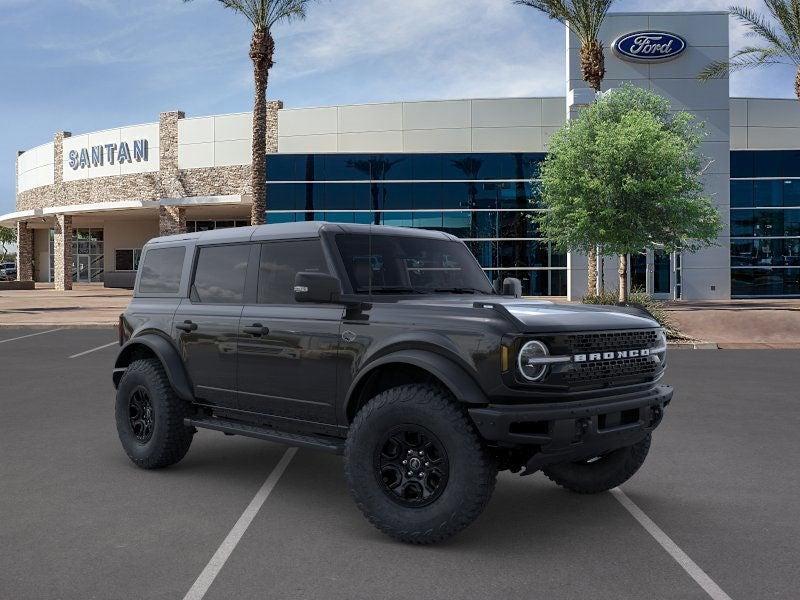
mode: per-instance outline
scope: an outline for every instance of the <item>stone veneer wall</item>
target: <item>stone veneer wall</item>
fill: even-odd
[[[32,257],[34,254],[34,246],[33,229],[29,228],[25,222],[17,222],[17,245],[18,249],[17,254],[17,279],[20,281],[29,281],[33,280],[33,269],[32,260],[22,260],[22,257]]]
[[[60,291],[72,289],[72,251],[73,247],[72,240],[73,236],[72,219],[71,215],[57,215],[55,220],[54,251],[54,281],[55,289]]]

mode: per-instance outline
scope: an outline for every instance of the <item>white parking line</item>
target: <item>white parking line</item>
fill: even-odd
[[[729,595],[725,592],[662,530],[619,488],[615,488],[610,491],[620,503],[642,526],[672,557],[713,600],[732,600]]]
[[[60,328],[56,329],[50,330],[29,334],[13,338],[2,340],[0,340],[0,344],[14,341],[27,338],[46,334],[62,330],[64,328]]]
[[[119,341],[115,341],[89,350],[87,350],[70,356],[67,358],[72,359],[77,358],[102,349],[107,348],[114,345],[118,345]]]
[[[201,600],[204,596],[265,501],[272,491],[298,449],[293,447],[287,449],[278,463],[271,472],[204,569],[185,596],[183,600]]]

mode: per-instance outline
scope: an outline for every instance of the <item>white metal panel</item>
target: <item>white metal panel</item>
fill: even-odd
[[[137,161],[132,155],[132,162],[125,162],[119,165],[120,175],[143,173],[159,172],[160,157],[158,148],[153,149],[151,146],[148,152],[148,161]],[[98,176],[93,171],[90,175],[93,177]],[[131,154],[133,151],[132,142],[128,142],[131,144]]]
[[[214,162],[215,166],[247,165],[252,163],[252,143],[248,140],[232,140],[230,141],[222,141],[214,143]]]
[[[730,145],[728,140],[722,142],[703,142],[700,146],[699,150],[702,155],[708,158],[712,161],[706,172],[710,174],[730,174]]]
[[[613,18],[606,18],[603,26],[600,31],[600,39],[609,45],[620,35],[648,29],[649,23],[647,15],[627,15],[626,14],[613,14]],[[577,49],[581,46],[579,40],[570,32],[568,32],[568,48],[573,49]]]
[[[723,61],[728,59],[728,46],[702,47],[689,46],[678,58],[651,66],[651,78],[683,78],[694,79],[706,66],[715,61]],[[727,81],[727,78],[711,80],[707,83],[717,81]]]
[[[72,181],[86,179],[88,178],[88,169],[73,169],[69,166],[68,161],[69,153],[74,150],[80,154],[81,149],[87,147],[89,136],[86,134],[66,138],[63,140],[62,147],[63,164],[55,167],[56,168],[62,169],[63,181]]]
[[[479,152],[539,152],[543,151],[541,127],[510,127],[506,128],[473,128],[472,150]]]
[[[681,14],[665,14],[661,15],[654,13],[649,16],[649,30],[662,30],[680,35],[686,40],[688,46],[722,46],[727,47],[729,43],[729,29],[727,13],[719,12],[700,13],[692,12]]]
[[[404,129],[409,130],[457,128],[467,128],[471,126],[471,108],[469,100],[455,100],[451,101],[440,101],[408,102],[403,104],[403,117]]]
[[[730,124],[737,127],[741,126],[746,127],[748,124],[748,99],[744,98],[730,98]]]
[[[752,127],[800,127],[800,103],[795,99],[776,99],[754,98],[748,100],[748,105],[747,124]]]
[[[460,129],[439,129],[417,130],[407,130],[403,132],[403,144],[405,152],[468,152],[472,150],[471,139],[471,130],[466,128]]]
[[[337,107],[328,107],[324,108],[290,109],[278,110],[278,136],[315,135],[337,133],[338,125]]]
[[[558,131],[559,127],[542,127],[542,143],[543,151],[547,151],[547,148],[550,137],[557,131]]]
[[[338,151],[338,136],[334,133],[329,134],[296,136],[281,136],[278,140],[278,151],[281,153],[329,153]]]
[[[376,131],[372,132],[350,133],[338,134],[338,152],[403,152],[403,135],[401,131]]]
[[[252,129],[253,125],[251,113],[241,113],[237,114],[222,115],[214,117],[214,142],[237,140],[245,140],[252,143]]]
[[[732,150],[743,149],[748,149],[748,127],[737,127],[735,126],[730,128],[730,146]]]
[[[184,144],[178,144],[178,168],[183,169],[204,168],[214,166],[214,145],[211,141],[206,143]]]
[[[339,133],[398,131],[403,129],[403,106],[401,102],[393,103],[360,105],[340,106],[338,113],[338,129]]]
[[[728,79],[719,79],[702,82],[693,77],[684,79],[651,79],[651,90],[667,98],[670,102],[673,110],[729,110],[729,101],[728,92],[729,84]]]
[[[182,119],[178,119],[178,140],[179,146],[185,144],[210,143],[214,141],[214,116],[196,118]]]
[[[508,98],[500,99],[472,100],[472,127],[519,127],[542,126],[542,100],[538,98]]]
[[[560,127],[566,122],[566,97],[555,97],[553,98],[542,98],[542,125],[548,127]]]
[[[748,147],[752,149],[796,149],[800,148],[800,128],[778,127],[748,127]]]
[[[727,142],[730,136],[729,111],[725,110],[714,110],[712,111],[692,111],[696,118],[698,123],[704,123],[707,136],[704,141],[714,142],[716,141]]]

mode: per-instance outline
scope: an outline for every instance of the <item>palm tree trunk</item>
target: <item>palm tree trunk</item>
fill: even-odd
[[[582,76],[585,82],[596,92],[601,91],[601,84],[605,74],[604,61],[604,55],[602,45],[598,40],[592,40],[582,45],[580,51],[580,63]]]
[[[582,76],[585,82],[596,92],[601,91],[601,84],[605,74],[603,49],[601,43],[595,39],[582,44],[580,51],[580,61]],[[587,290],[588,295],[593,295],[597,294],[597,285],[598,277],[596,248],[592,247],[588,253]]]
[[[795,83],[795,90],[796,96],[800,101],[800,69],[799,67],[796,74]]]
[[[618,267],[619,281],[619,302],[623,303],[627,302],[628,298],[627,271],[627,257],[624,255],[619,255],[619,263]]]
[[[269,70],[272,66],[272,59],[274,52],[274,42],[270,32],[257,28],[253,33],[250,50],[250,56],[253,63],[255,91],[253,118],[252,160],[251,177],[252,198],[251,213],[251,224],[258,225],[265,223],[266,199],[266,95]]]

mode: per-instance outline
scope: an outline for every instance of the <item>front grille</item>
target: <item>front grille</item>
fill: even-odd
[[[574,362],[552,367],[551,372],[546,381],[556,385],[563,385],[575,389],[588,389],[631,384],[652,381],[663,371],[663,362],[656,356],[645,357],[617,358],[594,361]],[[566,333],[559,335],[549,336],[544,340],[553,355],[595,354],[600,353],[654,348],[663,343],[658,329],[645,330],[632,330]]]
[[[658,342],[658,334],[656,330],[646,330],[642,331],[618,331],[574,334],[565,336],[567,344],[570,348],[572,353],[604,352],[609,351],[649,348],[656,346]]]
[[[576,385],[597,382],[605,382],[633,378],[649,378],[654,376],[658,370],[658,366],[653,357],[642,357],[601,361],[589,363],[576,363],[572,365],[572,369],[565,373],[565,381],[570,385]]]

